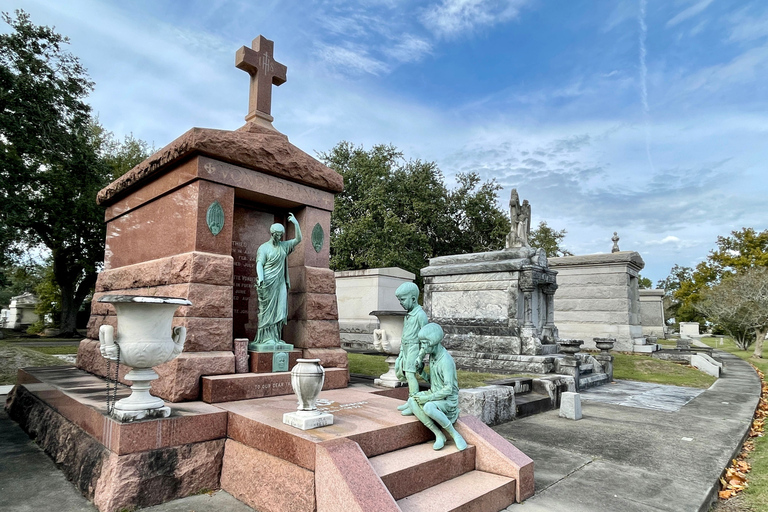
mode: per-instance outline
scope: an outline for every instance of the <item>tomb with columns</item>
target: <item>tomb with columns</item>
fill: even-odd
[[[573,385],[576,389],[603,383],[608,380],[603,365],[589,354],[568,355],[561,353],[559,334],[555,321],[555,294],[558,288],[557,271],[551,268],[543,249],[532,249],[529,244],[531,207],[526,199],[521,204],[517,191],[513,188],[510,199],[510,216],[512,224],[504,250],[432,258],[421,272],[424,282],[424,308],[430,320],[442,325],[446,334],[444,343],[453,356],[459,368],[481,372],[508,373],[565,374],[574,377]]]

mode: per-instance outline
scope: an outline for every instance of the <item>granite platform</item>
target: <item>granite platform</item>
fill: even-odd
[[[282,424],[282,414],[296,410],[296,399],[292,394],[211,404],[196,401],[170,405],[171,417],[122,424],[107,415],[105,380],[73,367],[23,368],[5,406],[8,414],[55,460],[68,480],[102,512],[149,506],[194,495],[202,490],[221,489],[259,512],[296,511],[376,511],[431,510],[437,496],[451,496],[448,509],[495,511],[534,494],[533,461],[475,417],[461,418],[455,426],[471,446],[459,453],[451,442],[438,453],[432,449],[433,436],[415,417],[404,417],[395,409],[402,401],[404,389],[378,389],[358,384],[342,389],[322,391],[317,403],[320,410],[334,414],[333,426],[304,431]],[[123,398],[130,390],[119,384],[116,397]],[[346,380],[346,369],[330,369],[331,374],[343,372]]]

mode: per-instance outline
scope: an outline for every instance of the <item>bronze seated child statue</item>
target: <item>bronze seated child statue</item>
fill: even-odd
[[[459,450],[464,450],[467,446],[466,442],[453,426],[459,416],[458,397],[458,383],[455,362],[450,354],[441,343],[444,336],[442,328],[437,323],[429,323],[419,330],[420,350],[418,359],[419,375],[430,384],[430,390],[418,392],[408,399],[407,404],[414,415],[435,434],[436,438],[433,448],[438,451],[445,445],[446,437],[442,432],[441,427],[451,436]],[[429,372],[425,372],[423,361],[424,355],[429,355]]]

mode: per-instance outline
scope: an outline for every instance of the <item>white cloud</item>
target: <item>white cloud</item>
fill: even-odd
[[[417,62],[432,52],[432,45],[427,41],[411,35],[404,35],[397,43],[385,50],[388,55],[401,62]]]
[[[730,20],[731,26],[731,32],[729,36],[730,41],[746,42],[766,37],[768,37],[768,13],[763,13],[758,15],[748,11],[748,9],[742,9],[731,16]]]
[[[669,235],[660,240],[650,240],[645,242],[645,245],[651,246],[656,245],[662,245],[681,242],[677,236]]]
[[[331,67],[342,74],[353,74],[366,73],[374,75],[380,75],[388,72],[389,68],[385,63],[368,55],[368,51],[360,45],[348,45],[344,47],[334,45],[318,44],[316,50],[318,56]]]
[[[676,25],[703,12],[714,0],[701,0],[685,9],[676,15],[667,22],[666,26],[669,27]]]
[[[447,37],[455,36],[464,31],[470,32],[479,27],[490,26],[517,18],[522,7],[529,3],[529,0],[443,0],[440,4],[431,6],[425,10],[421,18],[422,23],[431,31],[437,35]]]

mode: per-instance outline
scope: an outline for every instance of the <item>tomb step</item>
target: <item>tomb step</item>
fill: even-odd
[[[395,500],[401,499],[467,473],[475,469],[475,446],[468,446],[464,451],[459,451],[454,444],[449,444],[439,451],[432,448],[432,442],[417,445],[380,455],[369,459],[372,466],[392,495]]]
[[[595,366],[591,363],[580,364],[580,372],[581,374],[590,373],[593,371],[594,367]]]
[[[547,411],[552,409],[552,402],[548,394],[544,394],[536,392],[531,392],[526,394],[518,396],[515,396],[516,418],[520,418]]]
[[[558,353],[558,349],[557,344],[542,344],[541,347],[541,351],[540,355],[551,355],[556,354]]]
[[[653,344],[639,345],[635,344],[633,347],[633,352],[638,353],[651,353],[659,350],[660,346],[657,344]]]
[[[609,379],[607,374],[603,373],[595,373],[597,374],[592,374],[580,376],[579,381],[579,389],[583,391],[583,390],[602,385],[608,383]]]
[[[525,394],[533,390],[533,378],[525,377],[514,377],[512,378],[506,378],[487,381],[487,384],[492,385],[504,385],[514,387],[515,395]]]
[[[498,511],[502,510],[515,502],[515,492],[516,484],[515,479],[480,471],[474,470],[430,488],[397,501],[397,504],[403,512],[449,512]]]

